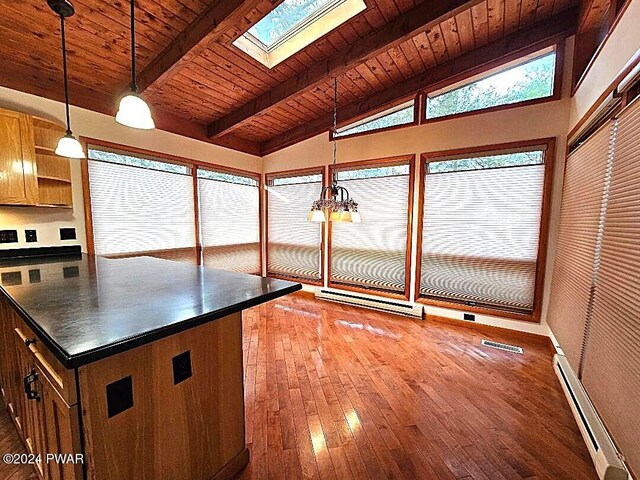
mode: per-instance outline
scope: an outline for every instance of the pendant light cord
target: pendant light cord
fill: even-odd
[[[131,26],[130,24],[131,42],[131,55],[132,77],[132,81],[131,88],[133,92],[137,93],[136,71],[135,34],[135,0],[131,0],[130,5],[131,12],[130,17]]]
[[[65,36],[65,19],[63,15],[60,15],[61,23],[62,50],[63,56],[63,79],[65,100],[66,116],[67,129],[66,133],[71,136],[72,132],[70,126],[69,100],[68,91],[67,68],[66,39]]]
[[[337,161],[337,141],[336,137],[337,129],[337,93],[338,89],[337,84],[337,77],[334,77],[334,100],[333,123],[333,164],[334,168],[333,181],[334,186],[338,185],[337,184],[337,173],[335,168]]]

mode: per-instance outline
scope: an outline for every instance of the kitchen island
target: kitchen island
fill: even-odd
[[[110,259],[79,254],[56,257],[0,260],[1,289],[0,300],[0,380],[4,401],[28,451],[34,455],[34,466],[39,476],[46,479],[225,479],[234,477],[249,461],[245,443],[242,353],[242,310],[301,289],[299,284],[147,257]],[[63,462],[50,454],[72,454]]]

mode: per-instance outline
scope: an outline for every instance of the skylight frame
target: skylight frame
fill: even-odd
[[[364,0],[332,0],[327,4],[323,6],[305,18],[281,35],[272,45],[268,46],[249,31],[254,25],[250,27],[231,44],[270,69],[271,69],[329,33],[365,10],[367,6]]]

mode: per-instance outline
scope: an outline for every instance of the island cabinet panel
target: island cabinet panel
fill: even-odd
[[[79,367],[79,382],[83,413],[84,446],[88,461],[87,478],[97,480],[134,478],[140,480],[170,479],[178,480],[231,478],[248,463],[248,452],[245,447],[244,426],[241,313],[236,313],[90,364]]]

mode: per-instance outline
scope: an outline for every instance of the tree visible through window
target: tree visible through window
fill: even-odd
[[[427,97],[427,118],[435,118],[488,108],[496,106],[512,104],[534,99],[547,97],[553,95],[556,54],[552,52],[483,79],[442,94]]]
[[[343,0],[285,0],[285,1],[264,17],[264,18],[249,29],[249,33],[255,37],[267,47],[270,47],[278,41],[298,25],[324,8],[341,2]]]
[[[376,115],[369,117],[364,120],[338,129],[335,135],[337,138],[344,137],[359,133],[378,130],[394,126],[410,124],[414,122],[414,103],[412,100],[409,105],[404,104]]]

